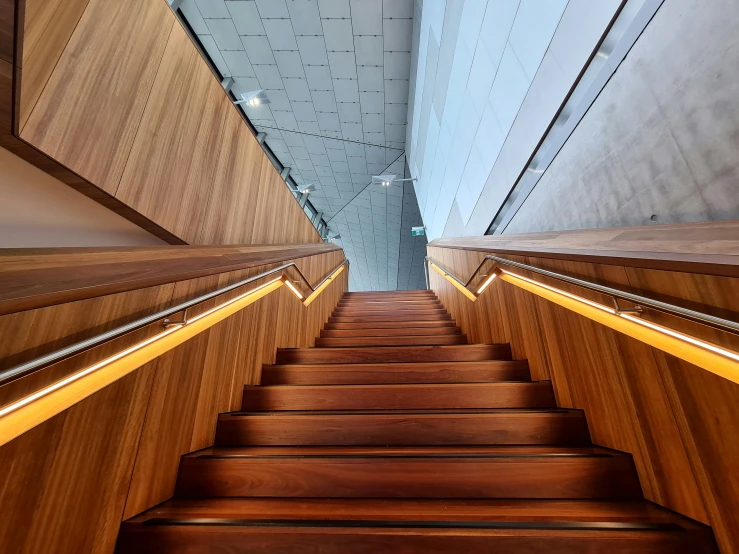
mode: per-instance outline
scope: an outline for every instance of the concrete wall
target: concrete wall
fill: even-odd
[[[512,233],[712,220],[739,219],[739,4],[734,0],[667,0],[663,5],[504,232]]]
[[[0,248],[95,246],[142,246],[161,245],[165,243],[141,228],[107,209],[4,149],[0,148]]]

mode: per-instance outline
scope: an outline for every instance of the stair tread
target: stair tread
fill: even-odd
[[[268,416],[355,416],[365,415],[374,416],[393,416],[397,415],[410,416],[432,416],[449,415],[460,416],[491,415],[518,415],[523,416],[529,414],[569,414],[581,416],[583,410],[553,407],[551,408],[495,408],[473,409],[384,409],[372,410],[368,409],[348,410],[334,410],[274,411],[238,411],[223,413],[219,417]]]
[[[337,457],[345,456],[352,457],[426,457],[433,458],[434,456],[459,457],[479,456],[509,458],[513,456],[548,457],[587,456],[628,456],[628,454],[597,446],[508,445],[498,446],[479,445],[438,446],[342,446],[254,446],[232,447],[216,446],[203,449],[183,455],[187,458],[242,457]]]
[[[646,501],[565,500],[511,499],[358,499],[351,498],[325,499],[219,498],[206,499],[177,499],[169,500],[129,520],[129,523],[139,523],[154,518],[245,518],[257,520],[281,519],[298,520],[376,520],[381,519],[397,521],[409,520],[484,521],[556,521],[564,519],[571,521],[608,521],[673,522],[688,528],[701,528],[700,524]]]

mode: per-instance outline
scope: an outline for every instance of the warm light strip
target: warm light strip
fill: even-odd
[[[284,283],[282,278],[277,278],[192,318],[185,323],[168,329],[111,357],[101,361],[0,409],[0,445],[3,445],[128,374],[166,352],[172,349],[281,287]]]
[[[503,270],[499,278],[507,282],[631,337],[736,383],[739,383],[739,354],[716,345],[673,330],[629,314],[619,313],[614,309],[516,274]]]
[[[476,295],[480,295],[488,286],[497,276],[497,275],[498,274],[494,273],[490,275],[490,276],[478,290]]]
[[[286,277],[284,281],[284,282],[292,292],[296,295],[298,299],[302,300],[303,296]]]
[[[470,300],[474,302],[477,298],[472,292],[443,270],[439,267],[433,262],[429,261],[429,265],[436,271],[440,274],[456,288],[461,292]]]
[[[342,272],[345,266],[341,265],[321,284],[306,298],[303,302],[305,306],[309,306],[326,287]]]

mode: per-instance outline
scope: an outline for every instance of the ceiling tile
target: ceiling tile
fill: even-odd
[[[406,124],[386,124],[384,129],[385,133],[385,139],[389,141],[393,141],[397,142],[401,141],[405,138],[406,134]]]
[[[263,18],[288,18],[290,17],[285,0],[256,0],[257,7],[258,7],[260,16]]]
[[[224,0],[195,0],[200,12],[204,18],[230,18],[230,14],[225,4]]]
[[[285,78],[283,81],[288,97],[291,100],[311,102],[312,98],[305,79],[297,78]]]
[[[358,65],[371,65],[382,66],[384,62],[383,45],[383,36],[355,36],[354,41],[356,60]]]
[[[366,1],[368,0],[350,0],[353,33],[356,35],[382,35],[382,4],[376,0]]]
[[[325,154],[328,152],[321,137],[304,136],[304,141],[306,148],[310,154]]]
[[[232,19],[204,19],[209,29],[211,34],[220,50],[239,50],[244,49]]]
[[[383,71],[383,67],[367,66],[358,66],[357,69],[359,91],[383,91],[384,87]]]
[[[270,44],[273,50],[298,50],[298,47],[290,19],[263,19],[263,24]]]
[[[383,0],[383,17],[388,18],[412,18],[414,10],[414,0]]]
[[[306,65],[304,68],[309,87],[312,90],[316,90],[329,91],[333,89],[331,78],[330,69],[326,66],[310,66]]]
[[[406,123],[407,119],[407,104],[385,104],[385,121],[391,123]]]
[[[380,114],[363,114],[362,117],[363,129],[365,133],[370,132],[384,132],[384,117]]]
[[[332,82],[337,102],[342,102],[346,103],[353,102],[359,102],[360,99],[358,89],[358,83],[356,79],[334,79]]]
[[[360,104],[355,102],[350,103],[342,102],[337,102],[337,106],[340,120],[344,122],[355,122],[357,123],[362,122]]]
[[[286,92],[284,89],[269,89],[265,88],[265,92],[270,102],[269,106],[272,110],[291,111],[292,107]],[[255,90],[254,88],[249,90]]]
[[[383,19],[383,27],[384,51],[411,52],[412,28],[412,19],[400,19],[396,18],[390,19]]]
[[[292,131],[298,131],[298,126],[292,111],[279,111],[273,109],[272,111],[275,121],[280,129],[284,129]]]
[[[390,80],[386,79],[385,82],[384,89],[386,97],[385,100],[388,103],[400,103],[407,104],[409,96],[409,81],[406,79],[396,79]]]
[[[301,134],[288,132],[283,131],[281,134],[286,144],[291,148],[296,146],[300,147],[304,147],[303,139]]]
[[[384,75],[386,79],[408,79],[410,72],[410,52],[386,52],[384,54]]]
[[[279,72],[277,65],[255,65],[252,66],[257,77],[263,89],[280,89],[285,88]]]
[[[299,121],[298,125],[301,132],[306,133],[317,135],[321,135],[321,131],[317,121]]]
[[[346,154],[345,150],[325,149],[326,154],[331,162],[346,162]],[[338,181],[341,176],[337,175],[336,177]]]
[[[342,121],[341,126],[342,130],[343,138],[347,140],[359,141],[359,142],[363,141],[363,134],[362,127],[361,123],[343,123]]]
[[[317,117],[320,127],[322,131],[342,131],[341,126],[339,121],[338,114],[334,112],[317,112]]]
[[[329,63],[333,79],[342,78],[348,78],[355,79],[357,78],[355,57],[353,52],[328,52]]]
[[[323,34],[317,2],[314,0],[290,0],[287,5],[293,25],[295,35],[319,35]]]
[[[297,36],[296,39],[302,60],[305,65],[328,65],[328,59],[324,40],[322,36]]]
[[[360,101],[362,113],[384,113],[384,94],[381,92],[373,92],[370,91],[366,92],[360,92]]]
[[[316,111],[329,112],[333,112],[337,111],[336,103],[333,91],[312,91],[311,94]]]
[[[351,13],[350,9],[349,0],[318,0],[319,11],[322,18],[340,18],[351,17]]]
[[[230,71],[231,76],[236,77],[256,77],[248,57],[243,50],[233,50],[231,51],[223,51],[222,55]]]
[[[275,51],[274,54],[280,73],[282,77],[292,77],[305,78],[305,74],[303,70],[303,63],[300,55],[298,51]]]
[[[270,44],[266,36],[242,36],[241,41],[247,53],[252,64],[276,64]]]
[[[364,141],[367,143],[377,145],[383,145],[385,141],[385,136],[384,132],[370,132],[364,131]]]
[[[345,150],[347,156],[361,156],[365,155],[365,150],[364,145],[360,144],[352,143],[345,143]],[[361,134],[361,127],[358,132]]]
[[[232,17],[237,30],[240,35],[266,35],[255,2],[242,0],[232,1],[227,0],[226,5]]]
[[[326,167],[330,167],[330,163],[328,157],[324,154],[311,154],[310,158],[312,160],[314,167],[321,166]]]
[[[351,19],[324,19],[322,22],[326,48],[329,52],[333,51],[352,52],[354,48]]]

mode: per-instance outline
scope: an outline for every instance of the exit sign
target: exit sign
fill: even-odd
[[[412,227],[412,236],[420,236],[425,235],[425,228],[423,227]]]

